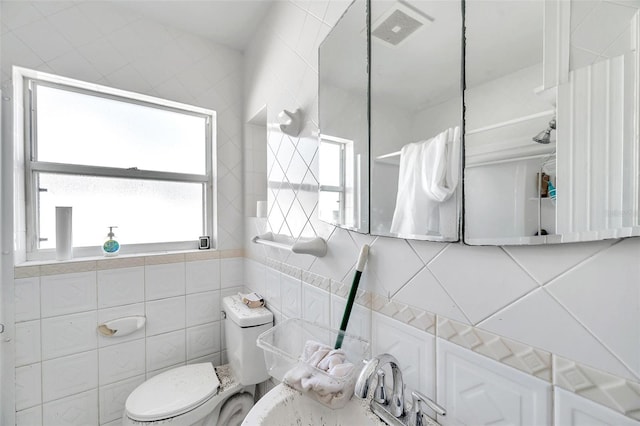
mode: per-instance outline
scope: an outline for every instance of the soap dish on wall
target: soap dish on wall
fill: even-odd
[[[128,335],[144,327],[147,318],[143,316],[131,316],[115,319],[98,325],[97,330],[100,334],[106,337],[120,337]]]

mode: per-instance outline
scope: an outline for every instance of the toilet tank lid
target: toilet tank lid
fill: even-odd
[[[136,388],[128,397],[125,404],[126,413],[129,418],[139,421],[155,421],[165,419],[183,414],[202,404],[217,393],[220,383],[212,363],[200,363],[175,368],[153,377]]]
[[[250,308],[243,303],[239,295],[233,295],[223,298],[223,308],[228,318],[241,327],[249,327],[261,325],[273,322],[273,314],[266,307],[254,308]]]

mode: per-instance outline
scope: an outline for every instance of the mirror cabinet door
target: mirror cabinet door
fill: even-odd
[[[369,147],[368,94],[369,77],[367,71],[368,58],[367,33],[367,0],[355,0],[349,7],[322,43],[319,50],[319,177],[320,186],[318,212],[320,219],[337,226],[365,233],[369,233]]]
[[[371,234],[434,241],[459,241],[459,225],[461,198],[461,146],[460,135],[462,115],[461,84],[462,7],[459,1],[409,0],[371,0],[371,69],[370,110]]]
[[[538,244],[595,240],[640,235],[638,210],[639,204],[640,147],[638,143],[638,79],[640,68],[637,50],[640,31],[639,6],[628,2],[570,0],[520,1],[468,0],[465,9],[466,43],[465,138],[465,243],[477,245]]]

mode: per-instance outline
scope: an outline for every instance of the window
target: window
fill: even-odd
[[[42,255],[55,247],[55,206],[69,206],[73,207],[73,238],[74,254],[87,255],[97,255],[110,226],[117,226],[115,233],[125,252],[196,248],[199,235],[213,235],[214,193],[214,141],[215,112],[172,102],[94,85],[37,73],[37,78],[26,76],[24,80],[25,164],[27,248],[29,258],[46,257]]]

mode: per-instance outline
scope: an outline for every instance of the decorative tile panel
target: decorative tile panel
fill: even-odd
[[[383,296],[374,293],[372,296],[371,305],[374,312],[379,312],[431,334],[435,334],[436,318],[433,314],[410,307],[402,303],[390,300]]]
[[[399,324],[387,317],[374,313],[372,317],[372,354],[388,353],[394,356],[399,362],[407,390],[417,390],[432,398],[435,398],[435,376],[436,372],[435,353],[435,338],[431,335],[403,324]],[[407,399],[411,399],[407,393]]]
[[[99,410],[100,424],[102,425],[107,422],[114,421],[122,422],[122,416],[125,409],[125,403],[128,396],[134,389],[145,381],[145,376],[141,375],[133,378],[108,385],[99,387]]]
[[[593,425],[608,426],[638,426],[640,422],[631,418],[622,415],[602,405],[593,402],[589,400],[560,388],[554,390],[554,425],[571,426]]]
[[[205,356],[209,356],[220,351],[221,349],[220,343],[221,339],[221,322],[214,322],[208,324],[200,325],[195,327],[187,328],[186,333],[186,345],[187,359],[189,360]]]
[[[445,341],[438,339],[438,403],[447,409],[447,416],[437,418],[443,426],[464,424],[471,425],[514,424],[521,425],[551,425],[552,408],[551,401],[551,384],[505,366]]]
[[[551,353],[535,349],[529,346],[499,336],[474,327],[438,316],[438,336],[473,351],[481,354],[539,378],[551,382]]]
[[[43,405],[43,425],[69,426],[78,426],[95,425],[99,424],[98,407],[98,389],[93,390],[54,401]]]
[[[97,304],[96,272],[81,272],[68,274],[44,276],[41,277],[41,312],[43,317],[47,317],[91,310],[95,310]]]
[[[147,319],[146,326],[146,335],[150,336],[185,328],[185,308],[186,304],[184,295],[179,297],[169,298],[146,302],[145,310]]]
[[[16,368],[15,371],[15,400],[16,410],[24,410],[24,409],[36,406],[42,403],[42,388],[41,379],[42,381],[41,367],[40,363],[30,365]]]
[[[15,279],[14,295],[15,299],[14,306],[15,322],[38,319],[40,316],[40,277],[30,277],[32,278]]]
[[[146,359],[146,366],[147,372],[163,368],[180,363],[186,362],[186,351],[185,330],[178,331],[159,335],[147,338]]]
[[[15,329],[15,365],[19,366],[41,361],[41,322],[40,320],[17,323]]]
[[[144,290],[145,270],[143,266],[121,268],[117,269],[98,270],[97,275],[98,307],[104,308],[140,302],[144,300]]]
[[[96,331],[97,323],[97,313],[94,311],[84,313],[75,314],[43,319],[41,324],[42,334],[41,338],[42,346],[42,355],[45,360],[89,350],[97,348],[97,335]]]
[[[554,359],[554,384],[588,399],[604,405],[629,417],[640,420],[640,383],[630,381],[577,363],[557,356]]]
[[[98,387],[98,352],[95,350],[42,362],[42,387],[43,401],[50,401],[61,398]]]
[[[117,344],[99,349],[99,385],[104,385],[137,376],[145,374],[145,343],[144,339],[139,339],[128,343]]]

